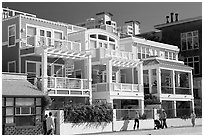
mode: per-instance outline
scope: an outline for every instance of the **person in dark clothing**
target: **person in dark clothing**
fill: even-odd
[[[162,126],[162,130],[164,127],[167,128],[166,119],[167,119],[167,115],[164,109],[162,109],[161,116]]]
[[[44,135],[47,135],[47,127],[46,122],[48,115],[46,114],[43,120],[43,127]]]
[[[136,124],[137,122],[137,129],[139,129],[139,113],[136,111],[134,123],[134,125],[133,129],[135,130]]]

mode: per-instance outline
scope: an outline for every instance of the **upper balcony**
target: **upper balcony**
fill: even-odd
[[[64,51],[70,52],[77,53],[81,52],[81,43],[75,42],[64,40],[57,39],[53,39],[46,37],[39,36],[35,35],[36,36],[27,37],[26,39],[22,39],[20,49],[21,47],[21,55],[25,54],[29,54],[35,52],[36,52],[35,48],[49,48],[51,49],[66,52]]]
[[[3,12],[2,13],[2,18],[4,19],[15,16],[20,15],[28,16],[32,17],[36,17],[36,15],[32,14],[19,11],[13,10],[6,8],[2,8]]]
[[[96,49],[92,49],[90,50],[92,55],[92,58],[97,58],[95,59],[99,60],[103,58],[114,58],[126,60],[138,61],[137,56],[137,55],[132,52],[121,51],[119,50],[114,50],[103,48],[98,48]]]

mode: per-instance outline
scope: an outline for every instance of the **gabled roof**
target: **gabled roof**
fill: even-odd
[[[38,96],[38,97],[42,96],[40,97],[47,95],[45,94],[36,87],[26,80],[27,79],[21,78],[23,77],[18,75],[20,74],[15,75],[13,74],[11,74],[12,76],[3,75],[2,84],[2,96],[19,96],[34,97]],[[9,73],[8,75],[10,75]]]
[[[169,60],[170,61],[156,58],[150,58],[152,59],[147,59],[143,60],[143,64],[144,66],[151,65],[155,65],[157,64],[163,67],[167,67],[170,68],[168,67],[178,69],[188,70],[192,70],[193,68],[183,64],[184,63],[178,62],[177,62]]]

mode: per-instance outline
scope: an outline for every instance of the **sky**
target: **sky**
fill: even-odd
[[[113,15],[112,20],[116,21],[119,26],[123,26],[125,21],[136,20],[140,22],[141,33],[150,31],[154,30],[154,25],[166,23],[166,16],[173,12],[179,14],[179,20],[193,17],[202,16],[202,2],[131,2],[120,1],[116,2],[8,2],[4,1],[6,2],[2,2],[2,7],[21,11],[34,14],[39,18],[45,19],[53,21],[58,21],[66,23],[75,24],[82,22],[91,17],[95,17],[95,14],[103,11],[112,13]]]

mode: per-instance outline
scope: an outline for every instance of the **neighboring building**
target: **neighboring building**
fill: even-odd
[[[160,101],[162,106],[167,112],[169,117],[181,116],[185,114],[190,114],[190,110],[194,108],[193,85],[192,80],[192,68],[185,65],[182,61],[178,61],[178,55],[179,51],[178,47],[170,45],[139,38],[135,37],[128,37],[120,40],[120,45],[123,49],[131,51],[137,55],[137,57],[143,61],[143,77],[144,95],[151,94],[157,97]],[[185,109],[188,111],[184,112],[181,112]]]
[[[27,80],[27,76],[26,74],[14,73],[3,73],[2,76],[2,134],[5,135],[37,135],[42,134],[42,123],[44,111],[45,106],[43,106],[43,97],[46,96],[43,92],[39,90],[29,82]]]
[[[29,14],[9,9],[3,8],[2,33],[3,31],[2,38],[2,59],[3,57],[2,66],[2,72],[7,72],[28,73],[28,80],[33,84],[39,87],[42,91],[46,93],[53,99],[52,108],[56,108],[63,107],[64,104],[68,102],[77,103],[84,103],[88,104],[92,102],[91,91],[91,62],[90,55],[80,51],[84,50],[80,43],[73,41],[68,41],[67,34],[78,31],[85,30],[85,28],[80,27],[63,23],[46,20],[38,18],[34,15]]]
[[[124,26],[118,27],[118,32],[121,38],[129,36],[134,36],[138,34],[140,34],[140,22],[135,20],[136,21],[126,21]]]
[[[169,16],[167,16],[167,22],[163,24],[153,26],[157,29],[161,30],[162,35],[162,39],[161,42],[164,43],[171,44],[177,46],[180,50],[179,55],[179,59],[184,61],[185,65],[187,65],[194,68],[193,71],[194,95],[196,105],[200,105],[200,108],[202,108],[201,105],[202,103],[200,102],[202,97],[202,16],[191,18],[180,20],[178,18],[178,14],[171,13],[171,19],[169,22]]]
[[[76,25],[79,26],[84,27],[88,29],[98,28],[103,29],[107,31],[112,33],[117,34],[117,23],[114,21],[112,19],[113,14],[112,14],[108,12],[99,12],[101,13],[97,13],[95,17],[87,19],[85,22],[79,23]]]

